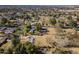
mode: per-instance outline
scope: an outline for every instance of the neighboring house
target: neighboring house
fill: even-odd
[[[9,42],[12,40],[10,38],[6,38],[6,41]]]
[[[35,29],[30,29],[30,31],[28,32],[34,33]]]
[[[4,32],[5,34],[9,34],[14,32],[16,29],[17,28],[12,28],[0,27],[0,31]]]
[[[0,31],[2,31],[6,30],[6,27],[0,27]]]
[[[35,27],[32,23],[31,28],[29,32],[34,33],[35,29]]]
[[[19,25],[23,24],[23,21],[25,20],[16,18],[16,22],[18,26]]]
[[[35,39],[33,36],[28,36],[27,39],[27,41],[33,43],[34,45]]]
[[[15,28],[8,28],[4,31],[6,35],[7,34],[10,34],[14,32],[15,30]]]
[[[40,31],[40,33],[44,33],[47,32],[47,28],[46,27],[42,27]]]
[[[28,42],[32,43],[33,45],[35,41],[35,38],[32,36],[20,36],[21,41]]]

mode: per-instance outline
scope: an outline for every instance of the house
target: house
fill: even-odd
[[[10,38],[6,38],[6,41],[9,42],[12,40]]]
[[[46,27],[42,27],[40,31],[40,33],[44,33],[48,32]]]
[[[31,26],[30,32],[29,30],[30,33],[34,33],[35,29],[35,27],[33,23]]]
[[[6,28],[8,29],[4,30],[5,34],[10,34],[12,33],[17,29],[13,28]]]
[[[6,30],[6,27],[0,27],[0,31],[2,31]]]
[[[34,44],[35,40],[36,39],[32,36],[28,36],[27,39],[27,41]]]
[[[30,29],[30,31],[28,32],[34,33],[35,29]]]

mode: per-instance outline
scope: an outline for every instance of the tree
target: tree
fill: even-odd
[[[4,24],[3,25],[7,23],[9,21],[5,18],[3,18],[0,20],[0,24]]]
[[[26,42],[24,45],[26,48],[27,53],[32,54],[39,52],[38,51],[36,47],[36,46],[29,42]]]
[[[2,48],[0,48],[0,52],[1,54],[4,53],[4,49]]]
[[[11,47],[12,48],[8,48],[5,53],[8,54],[13,54],[13,48]]]
[[[10,17],[10,20],[16,20],[16,18],[14,17]]]
[[[23,35],[28,35],[26,34],[30,31],[31,25],[30,23],[27,23],[23,25]]]
[[[39,53],[39,51],[37,47],[31,43],[29,42],[25,42],[27,43],[18,43],[15,47],[11,47],[7,50],[6,51],[5,53],[10,54],[32,54]]]
[[[17,54],[27,54],[27,51],[25,46],[23,45],[25,44],[19,43],[14,49],[14,53]]]
[[[71,20],[69,24],[69,25],[71,28],[75,28],[77,25],[76,21]]]
[[[79,16],[77,16],[77,21],[79,21]]]
[[[41,28],[42,27],[40,23],[36,23],[36,29],[38,32]]]
[[[19,42],[20,44],[20,40],[18,36],[17,35],[13,35],[11,42],[12,42],[13,47],[16,47]]]
[[[17,27],[15,32],[13,33],[19,36],[21,33],[22,35],[22,32],[20,28],[18,27]]]
[[[57,24],[56,23],[56,20],[54,19],[50,19],[49,22],[53,25]]]
[[[72,16],[68,16],[68,18],[67,16],[68,20],[72,20]]]
[[[64,28],[64,21],[59,21],[59,26],[62,28]]]

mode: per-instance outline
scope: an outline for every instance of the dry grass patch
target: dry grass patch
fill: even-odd
[[[12,45],[12,43],[10,42],[8,42],[4,44],[1,46],[1,48],[6,49],[10,48]]]

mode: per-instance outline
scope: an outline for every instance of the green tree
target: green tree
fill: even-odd
[[[28,24],[24,24],[23,27],[23,35],[28,35],[26,34],[30,31],[31,25],[30,23],[26,23]]]
[[[20,28],[18,27],[17,27],[15,32],[13,33],[17,35],[18,35],[18,36],[22,34],[22,32]]]
[[[50,19],[49,22],[53,25],[57,24],[56,23],[56,20],[54,19]]]
[[[39,23],[36,23],[36,29],[38,32],[41,28],[43,26]]]
[[[31,43],[30,42],[26,42],[24,45],[26,48],[27,53],[29,54],[33,54],[38,52],[37,47]]]
[[[1,54],[4,53],[4,49],[2,48],[0,48],[0,52]]]
[[[79,21],[79,16],[77,16],[77,21]]]
[[[4,24],[3,25],[7,23],[9,21],[5,18],[3,18],[0,20],[0,24]]]
[[[70,21],[69,25],[71,28],[75,28],[77,25],[76,21]]]
[[[5,53],[8,54],[13,54],[13,48],[11,47],[12,48],[8,48]]]
[[[19,42],[20,44],[20,40],[18,36],[16,35],[15,34],[12,38],[11,42],[12,42],[13,47],[16,47]]]
[[[67,18],[68,20],[72,20],[72,16],[68,16]]]
[[[17,54],[27,54],[27,51],[25,46],[23,45],[25,44],[19,43],[14,49],[14,53]]]

